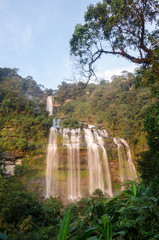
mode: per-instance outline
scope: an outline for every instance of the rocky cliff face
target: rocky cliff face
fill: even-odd
[[[0,160],[0,167],[2,174],[3,177],[7,177],[12,176],[14,175],[14,171],[15,165],[21,165],[22,160],[23,156],[19,153],[20,154],[16,154],[10,151],[6,152],[3,152],[2,157]]]

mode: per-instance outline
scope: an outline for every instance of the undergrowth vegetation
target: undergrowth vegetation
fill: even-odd
[[[43,202],[39,202],[36,197],[26,191],[22,185],[18,183],[15,177],[8,179],[1,179],[0,184],[0,220],[1,228],[3,228],[9,239],[19,240],[36,239],[38,240],[53,239],[63,240],[68,239],[72,240],[97,239],[103,239],[107,240],[116,239],[128,239],[137,240],[144,239],[155,240],[159,239],[159,190],[158,192],[159,186],[158,181],[154,181],[151,185],[147,186],[142,184],[135,185],[133,181],[131,186],[126,190],[113,197],[108,199],[102,194],[101,190],[97,190],[87,198],[82,198],[80,201],[69,204],[64,208],[62,204],[58,199],[50,198]]]

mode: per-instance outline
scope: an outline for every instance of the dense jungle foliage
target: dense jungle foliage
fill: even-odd
[[[96,190],[90,197],[81,199],[80,201],[65,206],[64,212],[62,204],[59,200],[52,198],[48,199],[44,202],[39,202],[36,197],[26,191],[22,185],[18,181],[17,177],[15,176],[8,179],[1,179],[0,184],[0,218],[1,232],[0,237],[4,238],[7,233],[8,239],[20,240],[24,239],[26,240],[33,239],[37,240],[66,239],[76,240],[93,239],[110,239],[130,239],[134,240],[147,239],[155,240],[159,239],[159,190],[158,181],[154,182],[149,186],[139,185],[137,188],[133,183],[131,188],[130,188],[119,195],[107,200],[100,190]]]

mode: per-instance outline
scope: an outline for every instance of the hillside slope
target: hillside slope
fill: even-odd
[[[32,78],[33,77],[28,77],[25,79],[19,76],[16,69],[2,68],[0,70],[0,152],[1,168],[4,175],[5,173],[4,165],[9,164],[14,164],[18,161],[21,166],[17,166],[19,169],[18,173],[21,174],[24,170],[25,166],[26,168],[30,167],[36,169],[41,168],[45,168],[43,163],[45,158],[48,135],[50,126],[52,125],[52,118],[48,116],[45,102],[46,98],[45,93],[37,84]]]

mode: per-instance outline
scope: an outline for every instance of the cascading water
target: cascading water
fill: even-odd
[[[100,189],[105,193],[106,193],[110,196],[112,196],[112,188],[110,172],[109,168],[109,164],[107,155],[106,150],[104,147],[104,143],[103,136],[105,137],[108,136],[107,132],[105,131],[100,130],[96,131],[96,130],[91,131],[91,129],[84,129],[88,152],[88,157],[89,177],[89,192],[92,193],[96,188]],[[102,155],[100,154],[102,149]],[[105,183],[106,180],[106,185]]]
[[[49,198],[52,194],[52,196],[56,196],[56,190],[57,186],[56,177],[58,166],[58,158],[57,145],[57,141],[56,136],[57,138],[57,132],[56,128],[52,127],[51,127],[50,131],[49,142],[47,150],[47,159],[46,176],[46,198]]]
[[[103,163],[105,171],[106,185],[107,188],[106,189],[104,192],[106,192],[109,196],[113,196],[112,189],[111,177],[110,172],[108,158],[106,150],[104,146],[104,141],[103,137],[108,137],[108,132],[107,134],[106,130],[98,130],[98,134],[96,130],[94,130],[94,135],[97,143],[101,148],[103,152]]]
[[[137,178],[137,174],[136,169],[133,162],[131,154],[130,148],[128,144],[125,139],[121,138],[120,137],[120,141],[126,146],[127,152],[128,165],[128,169],[129,173],[128,173],[131,180],[135,179]]]
[[[80,190],[80,161],[79,156],[80,138],[80,129],[73,129],[71,130],[67,128],[63,129],[63,146],[64,144],[67,148],[68,166],[68,199],[73,200],[78,199],[81,197]],[[69,132],[71,135],[70,139],[69,137]]]
[[[122,183],[126,180],[135,180],[137,177],[137,175],[135,167],[133,163],[131,155],[130,148],[128,144],[125,139],[121,138],[113,138],[115,144],[117,145],[118,151],[119,166],[120,170],[120,179]],[[127,158],[126,159],[124,148],[125,145],[126,149]],[[124,190],[124,186],[122,186],[121,189]]]
[[[46,109],[49,113],[50,117],[53,113],[53,97],[52,96],[48,96],[47,98],[47,102]]]
[[[91,193],[96,189],[101,189],[104,193],[104,184],[102,170],[100,162],[100,157],[99,152],[98,145],[95,143],[93,134],[91,130],[89,129],[84,129],[85,134],[85,138],[87,145],[88,155],[88,159],[89,177],[89,192]]]
[[[120,142],[121,141],[117,138],[113,138],[114,143],[117,145],[118,151],[119,168],[120,172],[120,179],[121,183],[123,183],[125,179],[124,178],[124,159],[122,153],[123,146],[122,145]],[[125,189],[124,186],[121,186],[121,190],[124,190]]]
[[[53,127],[57,128],[57,129],[61,128],[61,120],[59,119],[53,119]]]
[[[57,186],[56,177],[58,166],[58,158],[57,139],[57,130],[54,126],[54,123],[53,122],[53,127],[50,128],[49,141],[47,151],[47,156],[46,175],[46,198],[49,198],[51,195],[54,196],[56,195],[56,190]],[[53,100],[52,96],[48,96],[47,99],[47,104],[46,108],[49,113],[49,115],[52,115],[53,113]]]
[[[105,129],[101,130],[99,129],[97,130],[100,136],[107,137],[109,136],[107,131]]]

